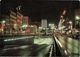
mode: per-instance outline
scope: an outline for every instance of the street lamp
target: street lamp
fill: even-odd
[[[63,18],[62,14],[60,17],[63,19]]]
[[[3,20],[2,23],[5,23],[7,21]]]
[[[80,20],[80,17],[78,16],[74,17],[77,19],[75,20]]]
[[[66,14],[66,10],[64,10],[62,14],[65,15]]]
[[[75,26],[76,28],[80,28],[80,16],[78,15],[75,16],[75,22],[76,20]]]
[[[72,24],[72,21],[69,21],[69,24]]]

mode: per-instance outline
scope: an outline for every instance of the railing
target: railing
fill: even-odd
[[[58,34],[60,35],[55,35],[55,39],[58,44],[60,47],[61,48],[64,50],[63,52],[67,55],[70,56],[74,57],[72,56],[80,56],[80,48],[79,44],[80,46],[80,42],[79,38],[75,39],[67,36],[66,35],[62,35]]]

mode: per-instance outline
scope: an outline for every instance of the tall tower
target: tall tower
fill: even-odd
[[[41,27],[43,28],[47,28],[47,19],[42,19],[41,22]]]

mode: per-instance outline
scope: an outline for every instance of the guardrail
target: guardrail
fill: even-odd
[[[80,41],[76,39],[71,38],[64,35],[65,36],[59,35],[56,36],[55,34],[55,39],[57,43],[60,47],[61,48],[65,51],[63,51],[66,55],[71,56],[73,56],[71,57],[75,56],[79,57],[80,55],[80,48],[79,44],[80,46]]]

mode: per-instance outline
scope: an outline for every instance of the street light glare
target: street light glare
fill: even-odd
[[[64,16],[66,14],[66,10],[64,10],[63,13]]]
[[[39,29],[42,29],[42,27],[39,27]]]
[[[32,24],[31,27],[34,27]]]
[[[72,21],[69,21],[70,24],[72,24]]]
[[[79,20],[80,18],[79,16],[76,16],[76,20]]]
[[[27,25],[23,25],[22,27],[27,27]]]
[[[63,18],[62,14],[60,17]]]
[[[7,21],[3,20],[2,23],[5,23]]]
[[[52,24],[49,24],[50,27]]]
[[[54,24],[49,24],[49,26],[54,26]]]

